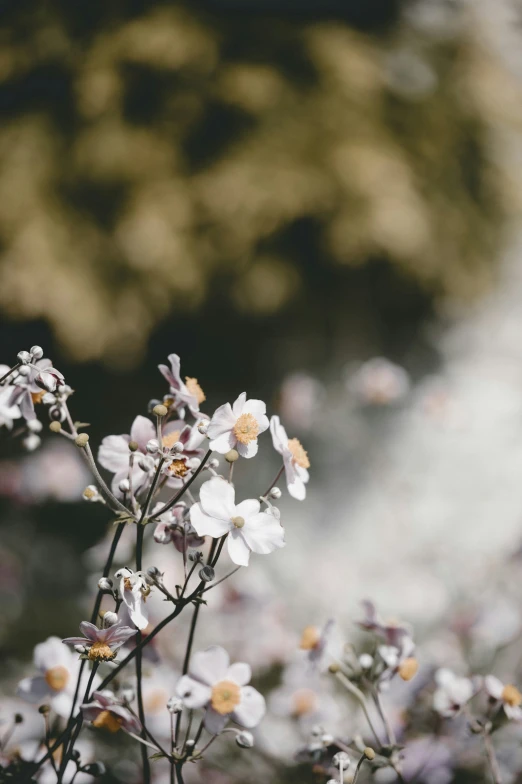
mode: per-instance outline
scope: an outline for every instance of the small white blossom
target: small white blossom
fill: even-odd
[[[507,717],[512,720],[518,721],[522,721],[522,696],[519,690],[514,686],[510,684],[504,685],[499,679],[492,675],[487,675],[484,679],[484,686],[486,691],[491,698],[500,702]]]
[[[444,717],[452,717],[458,714],[465,704],[473,697],[475,690],[473,681],[469,678],[456,676],[450,669],[443,668],[436,671],[435,678],[437,688],[433,696],[433,704],[434,710]]]
[[[236,449],[240,455],[246,458],[254,457],[258,450],[257,436],[269,428],[269,423],[266,413],[266,406],[264,402],[255,399],[247,400],[245,392],[242,392],[232,406],[228,403],[221,406],[216,410],[208,426],[207,431],[211,449],[224,455],[232,449]]]
[[[120,580],[119,590],[124,603],[128,609],[131,619],[138,629],[142,630],[146,628],[148,624],[148,615],[145,605],[145,601],[150,592],[150,588],[141,572],[134,572],[128,568],[122,568],[115,573],[115,577]]]
[[[285,429],[281,424],[278,416],[273,416],[270,421],[270,430],[274,448],[282,455],[284,466],[288,490],[291,496],[298,500],[304,500],[306,496],[306,484],[309,480],[309,474],[308,470],[310,463],[307,454],[298,439],[295,438],[289,439]]]

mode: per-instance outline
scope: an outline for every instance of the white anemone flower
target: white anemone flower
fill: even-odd
[[[13,421],[21,417],[21,413],[18,405],[11,403],[13,388],[13,386],[2,388],[0,386],[0,426],[4,425],[9,429],[11,429],[13,425]],[[1,368],[0,370],[0,376],[1,374]]]
[[[270,423],[270,430],[274,448],[282,455],[288,490],[291,496],[298,500],[304,500],[306,496],[306,484],[309,480],[309,474],[308,470],[310,463],[306,452],[297,438],[289,439],[285,429],[281,424],[278,416],[272,416]]]
[[[484,684],[486,691],[491,698],[500,702],[507,717],[512,720],[518,721],[522,721],[522,696],[519,690],[513,685],[509,684],[505,685],[496,677],[492,675],[487,675],[484,680]]]
[[[254,457],[258,450],[257,436],[269,428],[269,423],[266,413],[266,406],[263,401],[254,399],[246,400],[246,392],[242,392],[232,406],[228,403],[221,406],[216,410],[207,428],[207,435],[210,440],[209,448],[224,455],[233,448],[237,450],[240,455],[246,458]]]
[[[195,653],[191,660],[188,675],[183,675],[177,686],[176,692],[188,709],[206,708],[204,723],[207,730],[212,734],[217,734],[222,731],[229,719],[246,728],[252,728],[259,724],[265,713],[266,707],[264,697],[249,684],[251,677],[251,667],[245,663],[235,663],[231,665],[228,653],[222,647],[212,646],[204,651]]]
[[[220,477],[214,477],[200,487],[200,502],[193,505],[190,511],[191,523],[199,536],[209,535],[215,538],[228,534],[228,551],[233,562],[242,566],[248,566],[250,553],[267,554],[285,545],[284,530],[277,519],[271,514],[260,511],[260,502],[256,499],[249,499],[235,505],[235,491],[233,485]]]
[[[115,577],[120,580],[119,589],[124,603],[128,610],[131,620],[139,630],[143,630],[149,625],[148,614],[145,605],[146,599],[150,592],[150,587],[141,572],[134,572],[130,569],[125,567],[115,572]]]
[[[474,696],[475,690],[474,683],[470,678],[460,677],[447,668],[441,668],[436,672],[435,677],[437,688],[433,696],[433,709],[443,717],[452,717],[458,714],[467,702]]]
[[[34,651],[34,665],[37,671],[35,676],[24,678],[18,685],[18,696],[25,700],[34,704],[48,703],[58,715],[67,718],[70,713],[80,667],[78,655],[67,648],[58,637],[49,637],[46,641],[36,645]],[[89,672],[85,670],[79,692],[83,694],[89,678]],[[95,689],[100,680],[96,675],[92,685]],[[75,711],[79,710],[78,704]]]

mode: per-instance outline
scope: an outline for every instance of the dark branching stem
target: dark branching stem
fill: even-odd
[[[0,378],[0,384],[2,384],[4,380],[5,380],[20,367],[21,363],[17,363],[6,373]]]
[[[176,504],[204,468],[213,450],[208,450],[197,469],[194,472],[190,478],[180,489],[170,501],[156,513],[152,514],[149,518],[150,521],[154,521],[158,517],[163,514],[169,509]]]
[[[136,656],[136,671],[137,691],[138,713],[139,719],[142,726],[140,735],[146,741],[147,735],[145,724],[145,713],[143,701],[142,680],[142,650],[138,649]],[[136,567],[139,572],[142,568],[142,556],[143,550],[144,528],[143,524],[137,524],[137,530],[136,553]],[[141,750],[143,770],[143,777],[145,784],[149,784],[151,776],[147,748],[144,744],[140,744]],[[154,483],[153,481],[144,509],[142,518],[145,516],[146,508],[150,504]],[[155,476],[156,483],[161,469],[162,462],[161,461]]]

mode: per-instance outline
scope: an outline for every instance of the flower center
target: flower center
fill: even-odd
[[[413,657],[408,657],[399,664],[398,671],[399,676],[405,681],[411,680],[416,674],[418,670],[419,665],[417,659]]]
[[[31,393],[31,396],[33,404],[38,404],[42,403],[43,398],[47,391],[43,390],[42,391],[35,393]]]
[[[314,626],[307,626],[303,631],[300,643],[300,648],[303,650],[311,650],[315,649],[319,645],[320,639],[320,632],[318,628]]]
[[[302,446],[300,442],[297,438],[293,438],[288,440],[288,447],[293,457],[293,462],[299,466],[306,469],[310,468],[310,462],[306,450]]]
[[[169,471],[174,475],[178,477],[184,477],[187,473],[188,469],[185,460],[181,459],[175,459],[170,463],[169,467]]]
[[[46,671],[45,675],[45,679],[50,688],[56,691],[62,691],[68,683],[70,676],[69,672],[65,666],[57,666]]]
[[[245,445],[258,438],[259,433],[259,424],[253,415],[249,413],[245,413],[238,417],[233,429],[233,432],[237,440],[241,443]]]
[[[519,706],[522,702],[522,696],[518,689],[514,686],[509,684],[504,687],[502,694],[502,700],[509,705],[513,707]]]
[[[231,518],[231,521],[235,527],[239,529],[245,526],[245,522],[244,518],[240,516],[236,516],[236,517]]]
[[[110,647],[105,642],[97,641],[90,648],[88,652],[88,659],[92,661],[110,661],[116,657],[116,653],[112,651]]]
[[[112,733],[116,732],[120,729],[121,723],[121,719],[118,718],[108,710],[102,710],[98,715],[92,722],[92,725],[98,728],[102,728],[107,730]]]
[[[317,700],[316,695],[311,689],[302,688],[296,691],[292,696],[293,708],[293,716],[302,716],[312,712],[316,707]]]
[[[190,394],[196,398],[198,405],[206,400],[206,396],[203,391],[196,378],[186,377],[185,382],[188,390]]]
[[[162,445],[168,449],[170,449],[175,443],[179,441],[180,431],[176,430],[177,431],[173,431],[162,437]]]
[[[125,577],[124,580],[124,590],[128,591],[132,591],[133,586],[131,581],[130,577]]]
[[[240,701],[240,687],[235,683],[231,681],[223,680],[213,686],[211,696],[211,704],[213,709],[221,715],[227,715],[233,711]]]

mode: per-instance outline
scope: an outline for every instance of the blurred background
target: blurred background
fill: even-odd
[[[514,635],[522,628],[521,610],[498,574],[522,542],[522,6],[515,0],[206,0],[187,2],[3,0],[0,6],[0,362],[12,363],[17,352],[39,343],[76,392],[70,404],[75,417],[90,424],[92,444],[109,434],[128,433],[133,418],[167,390],[155,366],[173,352],[181,355],[184,374],[197,377],[207,396],[206,413],[243,391],[265,400],[309,451],[311,474],[308,502],[281,501],[288,547],[238,576],[236,601],[256,602],[267,611],[259,666],[283,659],[306,623],[321,623],[333,613],[350,629],[360,599],[373,596],[389,614],[402,615],[423,630],[448,619],[450,606],[472,616],[479,601]],[[74,449],[49,434],[40,450],[30,454],[3,429],[0,441],[0,655],[8,694],[37,642],[51,634],[72,635],[93,590],[91,571],[109,522],[105,509],[78,501],[89,479]],[[244,493],[256,494],[278,467],[266,435],[256,465],[241,465]],[[228,643],[245,659],[257,653],[231,618]],[[212,641],[224,644],[219,614]]]

